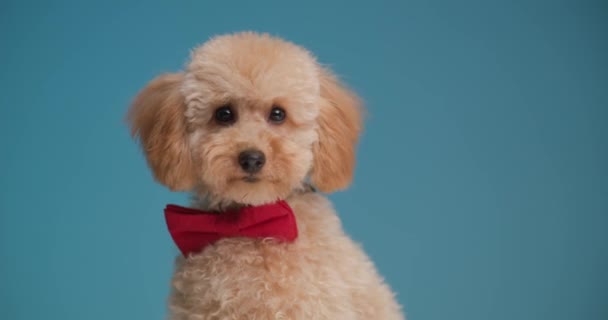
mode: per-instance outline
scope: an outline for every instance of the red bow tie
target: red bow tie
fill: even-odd
[[[294,241],[298,235],[295,217],[292,210],[284,200],[271,204],[256,206],[244,207],[239,210],[220,213],[214,213],[173,205],[167,205],[164,211],[168,229],[175,243],[185,257],[189,254],[199,252],[207,246],[222,238],[231,237],[274,238],[286,241]]]

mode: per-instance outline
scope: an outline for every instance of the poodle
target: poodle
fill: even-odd
[[[135,98],[127,117],[133,136],[139,141],[155,179],[173,191],[187,191],[193,194],[192,208],[168,206],[165,212],[169,229],[182,228],[186,244],[178,245],[184,254],[177,257],[169,302],[170,318],[175,320],[252,319],[405,319],[392,291],[362,249],[346,235],[331,204],[322,194],[346,188],[352,180],[356,145],[362,125],[361,104],[357,95],[344,86],[331,71],[319,64],[310,52],[297,45],[267,34],[244,32],[215,37],[193,50],[184,71],[160,75],[149,83]],[[226,227],[238,233],[227,235],[215,230],[216,236],[203,241],[190,239],[195,223],[180,219],[218,218],[210,225],[237,224],[280,211],[282,222],[272,217],[260,223],[259,230],[250,234]],[[170,230],[176,241],[179,231]]]

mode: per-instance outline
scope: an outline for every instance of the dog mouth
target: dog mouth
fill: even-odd
[[[249,175],[244,177],[243,176],[242,180],[248,183],[255,183],[261,180],[259,179],[261,178],[251,175]]]
[[[232,183],[245,182],[251,184],[259,183],[264,182],[272,184],[276,184],[281,182],[281,180],[276,178],[270,177],[265,175],[253,174],[249,174],[247,175],[239,175],[241,176],[232,177],[228,179],[228,183]]]

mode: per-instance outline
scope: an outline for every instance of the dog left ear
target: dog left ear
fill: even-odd
[[[359,134],[362,128],[362,109],[360,99],[351,91],[341,84],[330,71],[324,69],[320,70],[320,91],[321,99],[320,112],[317,119],[318,127],[318,140],[313,147],[314,158],[310,181],[322,192],[331,192],[346,188],[351,183],[355,165],[355,155]]]
[[[196,183],[195,172],[187,140],[184,99],[179,89],[183,79],[183,73],[163,74],[151,81],[136,97],[129,111],[127,119],[131,127],[132,136],[139,138],[143,150],[156,179],[174,191],[190,191]]]

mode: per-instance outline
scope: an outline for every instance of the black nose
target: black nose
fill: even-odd
[[[265,155],[261,151],[253,149],[243,151],[239,154],[238,161],[241,167],[245,172],[250,173],[256,173],[261,170],[265,163]]]

